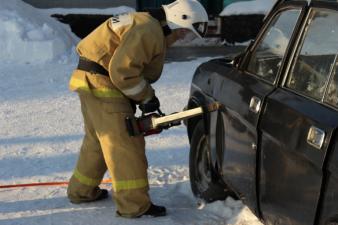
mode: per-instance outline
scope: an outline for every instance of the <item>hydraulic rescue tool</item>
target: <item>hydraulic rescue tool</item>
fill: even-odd
[[[208,105],[195,108],[178,112],[168,115],[163,114],[159,109],[158,113],[154,113],[144,114],[137,118],[126,117],[125,121],[128,132],[130,136],[134,136],[141,135],[146,136],[160,133],[164,129],[168,129],[171,127],[180,125],[182,120],[184,120],[214,111],[218,110],[221,106],[221,104],[217,102]]]

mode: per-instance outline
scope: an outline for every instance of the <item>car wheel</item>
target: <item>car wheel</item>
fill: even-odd
[[[224,183],[223,185],[217,175],[213,171],[210,158],[210,154],[208,141],[208,137],[204,133],[204,124],[202,119],[196,126],[193,132],[191,143],[189,161],[189,171],[191,187],[192,191],[195,196],[204,200],[207,202],[211,202],[217,200],[222,200],[226,198],[229,194]]]

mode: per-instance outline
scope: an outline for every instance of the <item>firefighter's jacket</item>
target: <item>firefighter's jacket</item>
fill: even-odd
[[[164,35],[159,21],[154,18],[147,13],[133,13],[118,15],[107,20],[86,37],[78,44],[77,49],[79,56],[95,62],[99,64],[109,72],[110,77],[80,70],[75,70],[72,75],[69,86],[74,91],[91,93],[95,96],[111,102],[121,103],[121,111],[125,104],[132,100],[138,103],[153,98],[154,91],[150,84],[159,79],[163,67],[166,47]]]

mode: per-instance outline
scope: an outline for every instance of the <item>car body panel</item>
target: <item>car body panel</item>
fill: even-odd
[[[240,57],[226,56],[225,58],[212,60],[203,64],[197,69],[193,79],[190,97],[195,103],[190,105],[203,104],[217,101],[224,105],[219,111],[208,114],[205,119],[209,138],[211,157],[213,168],[232,191],[247,204],[251,210],[267,224],[326,224],[333,221],[338,223],[338,149],[336,132],[338,125],[338,103],[334,106],[326,103],[324,98],[327,94],[321,99],[312,98],[294,90],[286,85],[301,48],[303,39],[307,31],[307,27],[311,22],[310,15],[314,10],[328,9],[337,10],[337,1],[282,1],[277,2],[270,14],[265,18],[265,23],[255,42],[251,43]],[[302,8],[299,18],[295,26],[296,32],[292,33],[275,79],[266,80],[246,70],[250,58],[267,31],[271,22],[278,13],[292,8]],[[324,92],[328,92],[329,82],[333,82],[333,76],[331,71]],[[306,57],[310,66],[316,62],[310,55]],[[328,53],[322,55],[322,61],[326,62],[330,58]],[[338,64],[336,58],[332,67]],[[187,127],[189,131],[193,126]]]
[[[256,165],[257,127],[260,111],[256,113],[249,110],[251,99],[255,97],[260,100],[262,105],[266,95],[270,93],[275,87],[262,81],[258,81],[251,77],[243,78],[247,74],[238,73],[228,74],[220,92],[224,94],[216,99],[226,106],[221,112],[222,120],[224,124],[225,131],[224,136],[224,151],[222,161],[220,162],[222,169],[222,176],[225,182],[231,186],[235,186],[238,193],[245,202],[253,208],[257,207],[256,190]]]
[[[278,224],[313,224],[316,216],[317,204],[319,201],[323,177],[323,167],[326,155],[333,131],[337,125],[338,119],[337,112],[301,96],[297,96],[291,92],[282,89],[278,89],[272,95],[267,98],[266,104],[259,128],[261,132],[261,156],[260,165],[261,169],[260,180],[260,204],[264,218]],[[312,126],[319,128],[325,132],[325,138],[323,146],[319,149],[312,146],[307,142],[309,131]]]
[[[336,131],[333,138],[335,144],[332,145],[332,151],[329,151],[327,156],[328,160],[327,167],[324,171],[326,175],[324,181],[325,181],[323,190],[322,191],[322,200],[320,206],[320,216],[318,224],[323,225],[329,222],[333,222],[338,223],[338,187],[338,147],[337,142],[338,144],[338,137]]]

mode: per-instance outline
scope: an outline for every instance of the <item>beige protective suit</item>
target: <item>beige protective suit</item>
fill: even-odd
[[[113,195],[119,214],[128,217],[135,217],[147,211],[151,203],[148,193],[147,162],[145,154],[145,142],[143,136],[130,137],[127,132],[125,124],[125,116],[133,117],[134,113],[131,105],[131,101],[139,103],[153,97],[154,91],[150,84],[158,80],[163,68],[166,44],[164,35],[159,21],[152,17],[147,13],[131,13],[112,17],[101,25],[79,43],[77,49],[79,56],[99,64],[109,72],[109,76],[83,71],[78,69],[73,72],[70,82],[70,89],[79,93],[84,121],[85,134],[78,161],[68,188],[68,197],[74,202],[90,201],[96,199],[100,192],[98,187],[108,167],[112,179]]]

